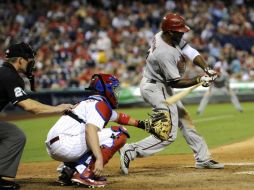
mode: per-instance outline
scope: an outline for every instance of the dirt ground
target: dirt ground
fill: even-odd
[[[254,138],[253,138],[246,141],[221,147],[212,150],[213,158],[221,162],[225,163],[225,169],[195,169],[193,155],[188,154],[163,156],[153,156],[136,160],[131,162],[129,175],[125,176],[120,173],[119,157],[115,157],[110,161],[104,170],[104,173],[108,180],[107,185],[104,189],[131,190],[139,190],[143,189],[148,190],[164,190],[168,189],[181,190],[254,190]],[[60,187],[55,181],[57,178],[56,168],[60,162],[53,162],[25,163],[20,165],[17,177],[16,179],[24,190],[39,190],[78,189],[85,189],[80,187]]]

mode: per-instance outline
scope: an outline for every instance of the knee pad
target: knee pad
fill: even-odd
[[[113,140],[113,146],[109,147],[108,147],[104,145],[101,146],[101,149],[103,157],[103,161],[104,165],[108,163],[108,162],[113,156],[116,152],[126,144],[127,138],[129,138],[129,133],[128,135],[127,131],[122,131],[123,129],[120,128],[122,127],[118,127],[114,126],[112,130],[114,131],[115,130],[121,131],[118,135],[116,136],[112,136]]]
[[[108,162],[113,156],[116,152],[126,144],[127,138],[129,138],[129,134],[128,134],[127,130],[126,130],[119,126],[112,126],[111,129],[114,132],[116,132],[116,134],[113,134],[113,132],[111,137],[113,141],[112,146],[108,147],[107,145],[101,145],[101,150],[103,158],[103,165],[107,164]],[[93,170],[94,166],[95,159],[91,151],[90,151],[86,153],[79,159],[78,164],[82,164]]]
[[[115,132],[117,132],[125,134],[127,138],[130,138],[130,136],[126,128],[125,128],[121,126],[111,126],[111,130]]]

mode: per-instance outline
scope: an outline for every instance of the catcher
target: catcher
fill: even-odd
[[[123,125],[129,125],[144,129],[149,132],[156,133],[152,127],[153,121],[157,122],[166,118],[163,114],[159,114],[155,117],[150,118],[145,121],[137,120],[132,118],[128,115],[114,111],[118,104],[118,92],[119,82],[117,78],[112,75],[106,74],[95,74],[92,78],[89,88],[94,91],[94,95],[89,96],[88,98],[76,105],[76,107],[61,117],[50,130],[47,136],[46,147],[48,154],[54,159],[58,161],[64,162],[58,181],[61,185],[68,185],[77,184],[89,187],[104,187],[106,184],[106,178],[101,176],[105,164],[111,159],[115,152],[119,150],[126,142],[129,135],[126,129],[120,126],[112,126],[109,128],[104,128],[110,120]]]

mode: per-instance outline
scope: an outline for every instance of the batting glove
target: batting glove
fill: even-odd
[[[212,76],[217,75],[217,72],[209,67],[205,67],[207,68],[204,68],[205,73],[209,76],[211,77]]]
[[[208,76],[201,76],[199,77],[198,78],[198,83],[202,83],[202,86],[205,87],[209,87],[211,82],[213,81],[213,78]]]

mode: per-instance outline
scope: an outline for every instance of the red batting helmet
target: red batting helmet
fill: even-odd
[[[172,13],[168,13],[168,14],[164,16],[161,23],[161,27],[162,31],[171,31],[182,32],[184,33],[189,31],[190,29],[186,24],[185,26],[185,21],[183,17],[178,14]]]

